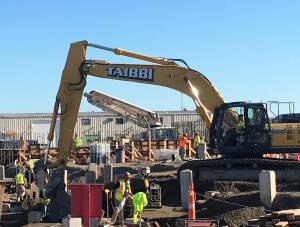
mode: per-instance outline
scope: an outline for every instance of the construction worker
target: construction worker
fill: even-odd
[[[244,115],[243,114],[239,114],[238,117],[238,121],[237,128],[236,133],[237,131],[237,136],[236,141],[237,139],[238,144],[243,144],[245,141],[244,133],[245,127]]]
[[[47,198],[46,194],[46,190],[48,183],[47,179],[46,181],[45,179],[44,182],[43,188],[40,189],[39,194],[39,202],[43,207],[43,211],[42,218],[45,218],[46,217],[48,213],[47,214],[48,210],[48,206],[50,202],[50,200],[51,199]]]
[[[238,122],[237,127],[238,131],[240,131],[245,129],[245,125],[244,118],[243,114],[239,114],[238,117]]]
[[[201,135],[199,131],[196,131],[195,134],[193,144],[194,150],[197,151],[199,144],[204,143],[204,139],[202,135]]]
[[[33,168],[33,164],[34,166],[33,161],[31,158],[31,156],[29,153],[27,159],[25,162],[25,166],[27,169],[31,169],[32,171]]]
[[[132,201],[134,209],[133,216],[133,224],[137,224],[138,222],[138,218],[141,219],[141,214],[145,206],[147,206],[148,203],[147,196],[144,192],[138,192],[132,196]]]
[[[82,145],[82,141],[80,137],[79,137],[77,133],[75,133],[75,137],[73,139],[73,147],[78,148],[76,147],[81,147]]]
[[[25,173],[25,177],[27,181],[27,184],[28,188],[31,188],[31,184],[34,180],[33,162],[32,158],[31,160],[31,156],[29,153],[27,160],[25,162],[25,169],[26,167]]]
[[[21,155],[18,155],[18,157],[15,161],[14,159],[14,165],[16,168],[16,173],[18,173],[18,169],[22,170],[24,167],[24,163],[23,159]]]
[[[17,200],[18,202],[23,201],[25,194],[25,178],[23,174],[21,169],[17,169],[17,173],[15,177],[16,190],[17,196]]]
[[[144,179],[144,186],[146,190],[147,195],[149,192],[149,180],[150,168],[148,167],[146,167],[142,169],[142,176]]]
[[[118,223],[123,220],[124,216],[123,214],[124,212],[124,206],[127,199],[132,196],[132,193],[130,183],[131,175],[129,172],[125,172],[122,179],[117,182],[114,186],[115,194],[114,198],[115,202],[115,205],[117,212],[115,212],[117,216],[116,218]]]
[[[181,160],[184,160],[185,159],[186,151],[187,147],[189,142],[187,137],[187,133],[184,133],[180,136],[179,141],[179,153]]]
[[[205,143],[204,138],[200,133],[199,131],[195,131],[193,145],[194,150],[196,153],[196,158],[201,159],[205,159],[209,157],[208,153],[206,151]]]

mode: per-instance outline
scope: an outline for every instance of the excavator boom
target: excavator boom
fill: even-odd
[[[151,57],[118,49],[109,48],[93,44],[90,44],[86,41],[71,43],[67,60],[62,75],[60,86],[57,95],[50,129],[47,140],[52,141],[56,119],[60,114],[60,128],[58,162],[63,167],[65,164],[71,148],[71,144],[73,133],[77,118],[80,103],[88,74],[96,77],[110,79],[150,84],[166,87],[179,91],[191,97],[195,103],[197,111],[205,122],[208,129],[212,121],[212,115],[216,107],[224,103],[224,100],[211,83],[204,75],[194,70],[175,64],[173,60],[162,58]],[[116,54],[122,55],[150,62],[157,64],[112,64],[104,60],[86,60],[86,50],[88,46],[100,49],[114,52]]]

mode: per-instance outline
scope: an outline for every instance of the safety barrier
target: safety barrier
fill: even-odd
[[[188,199],[188,219],[196,219],[195,201],[195,195],[193,183],[192,183],[189,185],[188,196],[189,194]]]

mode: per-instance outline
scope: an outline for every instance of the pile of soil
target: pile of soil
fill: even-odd
[[[227,193],[236,194],[242,192],[257,191],[259,190],[259,186],[257,182],[234,181],[233,181],[211,181],[207,182],[199,182],[196,186],[197,191],[202,192],[202,193],[206,191],[216,191],[222,194],[229,194]]]
[[[228,195],[224,196],[224,194],[215,199],[217,200],[211,199],[197,207],[200,211],[196,214],[198,218],[207,218],[211,219],[218,220],[220,224],[225,225],[234,226],[239,226],[243,224],[246,224],[248,220],[259,217],[260,215],[264,214],[264,209],[260,203],[259,192],[245,192],[243,193]]]

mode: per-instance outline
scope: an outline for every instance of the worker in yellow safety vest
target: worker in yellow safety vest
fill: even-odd
[[[26,167],[25,173],[25,177],[27,181],[27,184],[28,188],[31,188],[31,183],[33,183],[35,177],[34,175],[33,166],[34,166],[32,158],[31,160],[31,155],[29,154],[25,162],[25,169]]]
[[[28,169],[32,170],[33,168],[34,163],[33,165],[33,159],[32,161],[31,156],[29,153],[27,159],[25,162],[25,167]]]
[[[196,131],[195,134],[193,144],[194,150],[197,151],[199,144],[204,143],[204,139],[202,135],[201,135],[199,131]]]
[[[148,195],[149,191],[149,178],[148,174],[144,176],[144,185],[146,189],[146,192]]]
[[[140,219],[141,219],[141,215],[144,208],[148,204],[147,195],[143,192],[138,192],[132,196],[132,201],[134,209],[133,216],[133,224],[137,224],[139,218]]]
[[[144,185],[146,192],[147,195],[149,192],[149,180],[150,168],[148,167],[144,167],[146,168],[142,168],[141,173],[142,176],[144,180]]]
[[[80,137],[79,137],[77,133],[76,133],[74,138],[73,139],[73,147],[78,148],[76,147],[81,147],[82,145],[82,141]]]
[[[118,212],[117,221],[119,224],[123,219],[123,210],[125,202],[126,201],[128,197],[132,196],[132,193],[130,184],[131,174],[128,172],[127,172],[123,175],[123,179],[119,180],[114,186],[115,196],[114,194],[115,207],[118,208]],[[122,206],[119,205],[123,204],[122,205]]]
[[[17,173],[19,168],[20,169],[22,170],[24,168],[23,165],[24,167],[24,162],[22,156],[20,155],[17,156],[19,157],[15,160],[14,161],[14,166],[16,167]]]
[[[17,173],[15,177],[15,181],[16,187],[17,198],[18,202],[22,201],[24,199],[25,193],[25,179],[21,169],[17,169]]]

